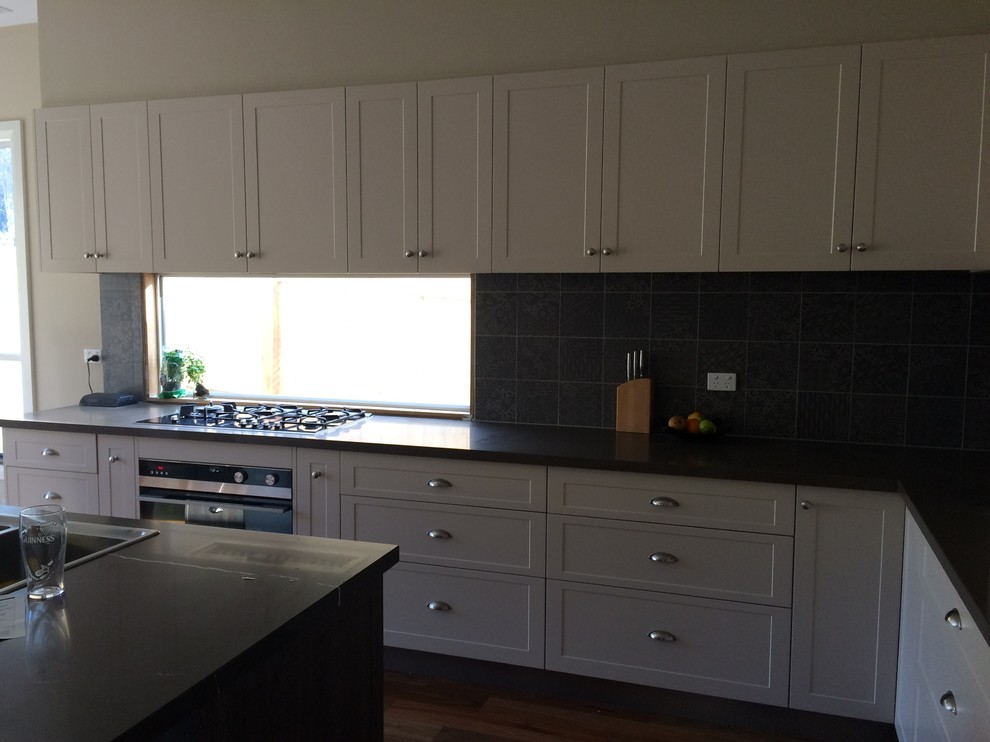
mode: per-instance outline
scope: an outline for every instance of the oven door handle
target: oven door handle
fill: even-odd
[[[195,498],[163,497],[139,495],[139,502],[153,502],[177,505],[195,505],[220,508],[221,510],[242,511],[252,511],[284,513],[291,510],[291,504],[274,504],[266,505],[262,504],[217,502]]]

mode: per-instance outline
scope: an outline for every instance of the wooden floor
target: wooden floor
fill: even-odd
[[[621,714],[544,698],[530,697],[506,691],[387,671],[385,675],[385,742],[543,742],[550,740],[645,742],[795,742],[799,738],[768,735],[670,718]]]

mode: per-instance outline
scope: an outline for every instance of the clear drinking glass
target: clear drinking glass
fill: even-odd
[[[19,523],[21,554],[28,590],[28,598],[46,600],[64,594],[63,581],[67,535],[64,508],[59,505],[41,505],[21,509]]]

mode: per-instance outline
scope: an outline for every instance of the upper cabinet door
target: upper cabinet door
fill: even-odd
[[[988,60],[990,36],[869,44],[864,46],[856,182],[853,267],[860,269],[990,269],[990,112],[988,108]]]
[[[423,273],[474,273],[491,271],[492,171],[492,77],[480,77],[418,83],[419,188],[419,271]]]
[[[605,76],[604,151],[602,210],[601,268],[606,271],[717,271],[718,265],[722,151],[726,57],[606,67]]]
[[[493,270],[504,272],[597,272],[600,266],[602,131],[604,75],[603,67],[561,71],[504,75],[494,77]]]
[[[849,270],[850,256],[860,56],[859,45],[829,48],[728,56],[720,250],[720,270],[759,271],[792,270]]]
[[[244,95],[246,200],[248,269],[250,273],[345,273],[347,268],[347,245],[344,88]]]
[[[210,273],[243,273],[246,269],[245,203],[242,99],[240,95],[152,101],[148,104],[151,151],[152,206],[155,270],[159,272]]]
[[[90,109],[92,148],[97,265],[100,272],[151,272],[153,268],[150,174],[147,102],[136,102],[94,105]]]
[[[346,89],[348,228],[348,267],[350,273],[416,273],[418,260],[417,227],[417,122],[416,115],[417,83],[351,87]]]
[[[96,243],[94,215],[90,114],[88,105],[72,107],[42,109],[35,111],[35,123],[40,219],[41,266],[46,271],[94,272],[96,268]]]

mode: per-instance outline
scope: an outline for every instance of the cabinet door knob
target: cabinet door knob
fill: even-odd
[[[844,243],[841,243],[835,247],[837,253],[846,253],[849,249],[849,245]]]
[[[41,453],[42,456],[49,456],[54,457],[59,456],[59,452],[57,450],[50,448],[44,448]]]
[[[449,611],[453,608],[447,603],[442,601],[430,601],[427,606],[429,610],[436,611]]]
[[[235,251],[232,256],[236,259],[240,259],[245,257],[245,253],[239,251]]]
[[[812,505],[810,501],[805,501],[800,502],[800,505],[801,509],[806,510],[810,510]]]
[[[319,479],[322,475],[320,471],[313,471],[311,474],[311,478],[315,480],[315,479]]]
[[[665,552],[655,552],[649,556],[651,561],[659,563],[670,564],[677,563],[678,559],[675,555]]]
[[[676,508],[680,506],[680,503],[676,500],[672,498],[664,496],[665,497],[657,497],[651,500],[651,505],[660,508]]]
[[[603,247],[601,251],[602,255],[605,256],[609,256],[613,254],[613,249],[609,247]]]
[[[250,259],[257,257],[257,254],[253,252],[249,251],[244,256]]]
[[[113,464],[119,461],[119,457],[114,455],[110,455],[108,458],[108,462],[109,464]]]
[[[867,251],[868,249],[868,245],[864,243],[857,243],[855,246],[855,250],[858,252],[862,253]]]
[[[960,614],[957,609],[953,608],[945,614],[944,620],[952,627],[961,630],[962,626]]]
[[[404,253],[404,257],[407,258],[411,258],[416,256],[415,252],[411,250],[406,250]]]
[[[586,255],[590,257],[594,256],[598,253],[597,252],[595,248],[587,248],[585,252]]]
[[[418,257],[423,258],[429,257],[429,253],[425,250],[420,250],[418,253]]]
[[[950,691],[942,695],[939,701],[940,705],[946,710],[952,713],[953,715],[957,715],[958,711],[956,702],[953,693]]]
[[[97,257],[96,253],[84,252],[83,254],[83,258],[86,259],[91,259]]]
[[[432,488],[451,488],[452,485],[450,481],[442,478],[435,478],[428,481],[428,486]]]
[[[427,535],[432,539],[449,539],[453,536],[449,532],[443,529],[431,529]]]
[[[63,499],[59,493],[52,491],[46,491],[43,497],[46,500],[59,500]]]
[[[669,642],[677,641],[675,635],[667,631],[659,630],[649,632],[649,638],[656,641]]]

